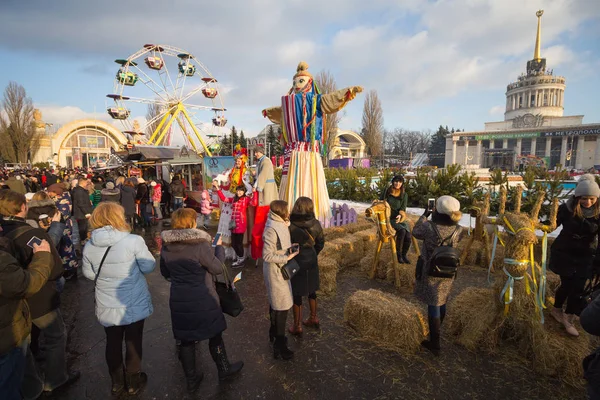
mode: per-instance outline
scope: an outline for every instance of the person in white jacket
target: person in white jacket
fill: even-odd
[[[126,221],[123,207],[113,202],[106,202],[98,205],[89,219],[91,238],[83,250],[83,273],[86,278],[95,281],[96,316],[106,332],[106,358],[112,382],[112,394],[117,395],[124,391],[126,383],[129,394],[136,394],[142,389],[147,381],[147,375],[141,371],[143,325],[146,318],[152,314],[153,306],[145,275],[151,273],[155,267],[155,259],[142,237],[130,233],[131,228]],[[126,364],[124,373],[123,367],[122,344],[124,338],[126,346]]]

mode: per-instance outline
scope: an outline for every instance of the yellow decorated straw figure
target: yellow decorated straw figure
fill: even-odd
[[[279,192],[279,198],[286,201],[291,209],[298,197],[305,196],[314,200],[316,218],[323,222],[331,218],[331,213],[325,177],[321,159],[321,155],[326,153],[326,134],[324,130],[326,115],[338,112],[363,89],[359,86],[353,86],[325,94],[321,94],[311,75],[305,62],[300,62],[293,80],[293,85],[289,92],[281,98],[281,106],[264,109],[262,114],[274,123],[280,124],[282,129],[282,140],[285,147],[283,171]]]

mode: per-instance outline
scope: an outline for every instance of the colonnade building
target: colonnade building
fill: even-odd
[[[536,41],[533,59],[527,62],[526,71],[516,81],[509,84],[506,91],[506,107],[503,121],[485,123],[484,131],[468,132],[457,132],[447,136],[445,164],[459,164],[475,168],[501,168],[510,170],[531,164],[544,165],[551,169],[559,164],[569,169],[600,169],[600,123],[590,124],[583,124],[584,115],[563,116],[564,108],[566,81],[565,77],[556,75],[546,65],[546,59],[541,57],[540,50],[542,9],[536,13],[538,20]]]

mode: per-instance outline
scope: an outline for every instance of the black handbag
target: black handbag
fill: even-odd
[[[215,279],[215,285],[216,291],[219,297],[220,303],[223,313],[227,314],[233,317],[236,317],[243,311],[244,307],[238,292],[232,284],[228,269],[226,265],[222,264],[224,279],[225,277],[225,282],[220,282]]]
[[[95,277],[94,282],[94,286],[93,290],[95,293],[95,290],[98,278],[99,278],[101,270],[107,255],[112,246],[108,246],[101,260],[100,264],[98,268],[98,271]],[[96,302],[95,296],[94,298],[94,302]]]
[[[284,280],[290,280],[293,276],[297,274],[300,269],[300,267],[296,260],[293,258],[289,260],[288,259],[287,263],[282,266],[278,264],[276,264],[280,269]],[[277,250],[281,250],[282,248],[280,240],[278,235],[276,231],[277,239]]]

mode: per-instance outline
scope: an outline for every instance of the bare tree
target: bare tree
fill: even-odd
[[[328,152],[323,159],[324,165],[327,165],[330,151],[335,144],[337,128],[341,117],[337,112],[332,114],[328,114],[325,118],[325,126],[323,127],[323,131],[326,136],[324,143]],[[325,94],[333,92],[337,90],[337,86],[334,78],[330,71],[326,70],[321,70],[314,78],[315,85],[317,86],[322,94]]]
[[[399,156],[408,160],[412,154],[428,152],[427,151],[431,140],[431,132],[427,130],[423,131],[412,131],[399,128],[395,128],[392,132],[387,132],[386,147],[386,154]]]
[[[158,126],[160,122],[160,118],[158,117],[162,112],[162,108],[160,104],[152,103],[147,105],[146,121],[153,121],[147,125],[145,134],[148,139],[154,132]]]
[[[384,121],[381,103],[375,90],[370,90],[366,96],[363,109],[362,124],[361,134],[367,146],[369,152],[371,156],[378,156],[382,153],[383,147],[383,143]]]
[[[27,97],[24,87],[15,82],[10,82],[5,89],[2,104],[2,112],[0,112],[0,132],[3,156],[9,160],[22,163],[32,159],[39,149],[40,141],[39,135],[36,135],[36,128],[34,118],[34,108],[31,98]]]

